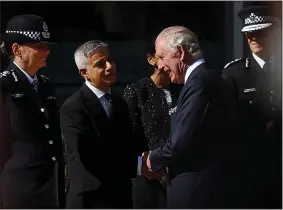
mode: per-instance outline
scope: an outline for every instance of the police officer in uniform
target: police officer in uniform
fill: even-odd
[[[279,18],[275,16],[269,8],[265,6],[251,6],[243,9],[239,12],[239,16],[244,22],[242,32],[246,38],[251,52],[248,57],[240,58],[228,63],[224,68],[223,73],[223,78],[232,86],[234,95],[237,99],[238,113],[238,135],[239,151],[241,159],[240,176],[239,192],[238,202],[242,204],[237,208],[282,208],[282,174],[281,169],[282,165],[281,161],[282,153],[282,109],[281,88],[282,84],[281,77],[281,58],[276,49],[282,44],[276,38],[279,22]]]
[[[59,114],[54,94],[54,90],[49,80],[44,76],[39,74],[38,70],[46,65],[46,59],[50,51],[51,37],[45,20],[41,17],[33,15],[21,15],[14,17],[8,21],[6,31],[1,37],[2,44],[1,51],[9,56],[12,62],[6,70],[0,73],[0,142],[0,177],[1,181],[0,188],[0,194],[1,208],[64,208],[64,170],[63,151],[60,126],[59,121]]]

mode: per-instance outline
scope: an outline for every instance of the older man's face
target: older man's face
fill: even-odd
[[[183,83],[183,76],[181,75],[179,66],[181,61],[179,56],[173,56],[174,54],[174,52],[170,52],[166,46],[165,44],[165,40],[163,39],[158,39],[156,43],[156,55],[158,59],[158,69],[162,70],[168,73],[170,77],[172,83]]]

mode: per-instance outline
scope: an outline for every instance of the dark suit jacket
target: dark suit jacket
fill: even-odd
[[[226,165],[227,159],[232,147],[230,137],[233,128],[232,124],[235,119],[235,113],[234,104],[230,95],[222,79],[219,71],[207,69],[204,63],[196,68],[191,74],[185,84],[180,94],[177,105],[177,109],[172,122],[171,138],[167,143],[151,152],[150,159],[152,169],[156,171],[165,166],[169,166],[171,184],[168,190],[168,208],[199,208],[218,207],[210,202],[215,202],[212,198],[215,193],[212,193],[216,188],[217,177],[223,172],[219,169]],[[207,179],[212,179],[208,183]]]
[[[112,118],[109,119],[101,103],[95,94],[84,84],[81,88],[72,95],[63,105],[60,111],[61,117],[61,127],[67,148],[68,162],[68,167],[70,179],[70,190],[77,194],[104,188],[114,189],[117,184],[126,182],[136,175],[137,156],[135,154],[134,142],[132,138],[132,127],[128,109],[126,102],[118,96],[112,94],[113,111]]]
[[[47,78],[42,75],[36,74],[39,82],[38,92],[36,93],[24,74],[12,63],[5,72],[0,74],[1,120],[0,140],[1,144],[0,150],[1,162],[0,174],[1,178],[1,199],[3,208],[58,208],[57,194],[59,194],[60,207],[65,207],[64,182],[64,167],[62,143],[59,119],[59,113],[54,94],[54,90]]]

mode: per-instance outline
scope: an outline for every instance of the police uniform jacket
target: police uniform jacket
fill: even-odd
[[[282,121],[281,76],[281,67],[273,63],[269,64],[266,62],[262,69],[252,55],[246,58],[241,58],[227,64],[224,68],[223,73],[223,77],[233,88],[234,95],[237,99],[238,115],[238,140],[241,147],[239,153],[250,169],[253,170],[256,176],[261,176],[265,171],[268,176],[272,174],[278,176],[281,170],[281,161]]]
[[[61,133],[59,125],[59,114],[53,90],[47,78],[42,75],[37,74],[39,84],[37,93],[33,88],[26,77],[16,65],[11,64],[6,70],[0,74],[0,85],[1,117],[0,124],[1,128],[0,132],[1,136],[0,141],[1,145],[0,162],[1,193],[0,195],[2,208],[55,208],[64,207],[64,166]]]

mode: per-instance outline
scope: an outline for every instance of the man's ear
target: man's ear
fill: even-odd
[[[177,54],[179,54],[181,60],[184,61],[186,56],[187,52],[184,48],[183,46],[179,45],[177,45],[177,51],[178,49]]]
[[[88,69],[81,69],[80,68],[79,73],[84,79],[89,80],[89,76],[87,70]]]
[[[147,54],[147,60],[150,65],[155,66],[156,61],[155,63],[155,57],[153,55],[149,54]]]
[[[21,57],[20,45],[17,43],[13,43],[11,47],[12,49],[12,53],[16,56]]]

